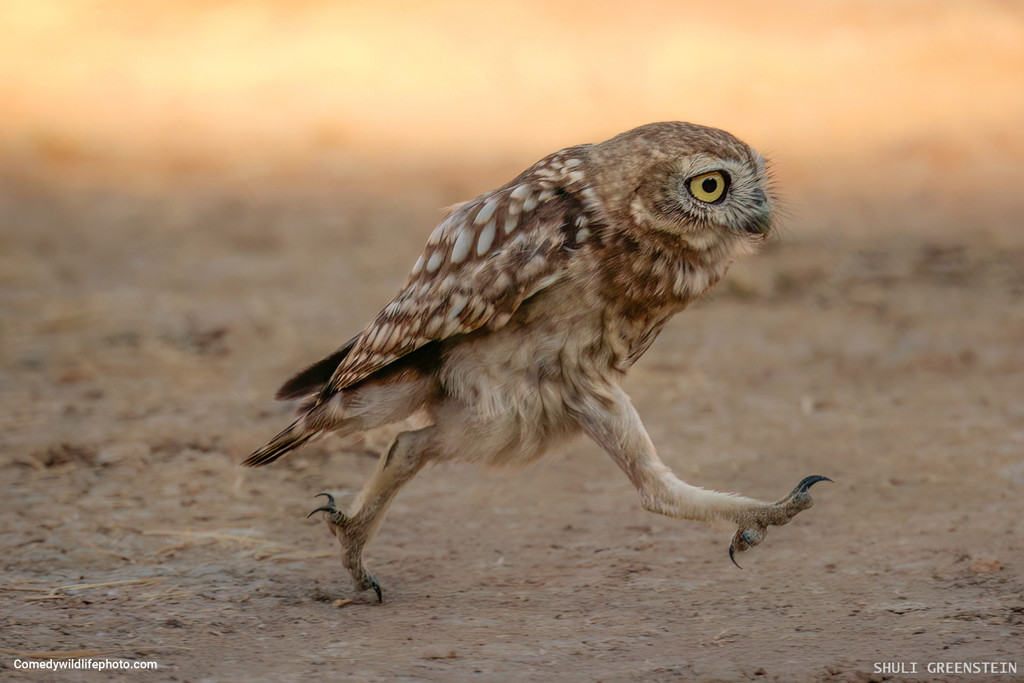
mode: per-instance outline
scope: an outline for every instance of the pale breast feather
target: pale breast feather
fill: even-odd
[[[350,354],[342,361],[324,390],[323,397],[345,389],[428,343],[471,332],[486,326],[494,330],[504,325],[526,297],[557,281],[579,247],[580,226],[593,221],[582,190],[584,178],[576,147],[548,157],[504,187],[460,205],[433,231],[404,288],[356,339]]]

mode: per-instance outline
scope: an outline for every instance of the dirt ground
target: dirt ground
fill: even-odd
[[[626,383],[663,459],[687,482],[766,499],[780,498],[808,473],[832,477],[813,489],[816,505],[731,565],[726,552],[732,532],[645,513],[626,477],[587,440],[527,471],[484,470],[454,463],[426,470],[401,492],[366,557],[385,590],[385,602],[353,592],[323,521],[305,519],[318,492],[358,490],[390,435],[321,441],[270,467],[245,471],[237,463],[287,423],[294,407],[271,400],[280,382],[351,336],[396,293],[443,207],[502,183],[549,149],[536,141],[496,154],[368,154],[319,140],[331,150],[217,164],[191,153],[149,164],[146,150],[103,152],[67,133],[0,127],[0,665],[0,677],[22,680],[406,680],[795,681],[1021,680],[1024,676],[1024,161],[1019,82],[1020,31],[1004,21],[1010,3],[949,3],[936,21],[956,45],[959,27],[993,32],[974,52],[923,39],[912,2],[894,29],[871,3],[854,4],[834,41],[821,39],[822,58],[863,62],[862,38],[907,69],[925,46],[956,59],[922,67],[989,98],[956,98],[920,79],[902,80],[867,63],[853,87],[883,84],[870,112],[833,93],[835,117],[782,116],[743,126],[745,88],[720,96],[721,114],[677,108],[678,116],[726,126],[769,146],[787,203],[778,237],[760,254],[738,264],[714,292],[672,321]],[[158,663],[157,672],[25,672],[16,662],[83,657]],[[1017,667],[1016,675],[956,675],[933,666],[959,662]],[[32,122],[49,100],[16,99],[0,79],[0,95]],[[814,98],[814,80],[802,80],[789,96]],[[916,673],[879,673],[884,661]],[[137,116],[130,133],[149,140]],[[767,62],[768,72],[804,66]]]
[[[524,472],[484,471],[462,464],[427,470],[400,494],[368,556],[386,591],[383,605],[353,593],[322,521],[304,519],[319,491],[359,488],[387,437],[319,443],[270,468],[243,471],[237,463],[286,422],[291,407],[269,400],[281,379],[342,341],[400,286],[424,232],[455,179],[395,179],[422,192],[398,206],[364,188],[180,185],[157,194],[42,184],[22,176],[5,184],[2,417],[3,666],[14,676],[14,658],[85,655],[158,661],[160,678],[178,680],[426,679],[755,680],[867,680],[880,662],[989,661],[1024,663],[1024,497],[1024,268],[1024,245],[1011,230],[965,241],[949,230],[928,238],[904,234],[892,243],[793,230],[736,269],[711,297],[676,318],[627,381],[663,458],[687,481],[765,498],[781,497],[805,474],[824,473],[837,482],[815,487],[816,505],[732,566],[726,552],[730,531],[655,517],[641,509],[628,481],[594,445],[580,441],[566,455]]]

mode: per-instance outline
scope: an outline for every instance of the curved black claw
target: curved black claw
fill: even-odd
[[[817,483],[822,481],[833,482],[830,478],[820,475],[810,475],[801,480],[791,494],[791,496],[797,494],[806,493],[810,487]]]
[[[735,559],[735,551],[744,551],[760,543],[764,537],[764,531],[758,533],[750,529],[742,531],[737,531],[729,548],[729,556],[734,565],[741,569],[742,568]]]
[[[730,544],[729,551],[729,555],[730,559],[734,565],[738,568],[743,569],[738,563],[735,558],[735,548]]]
[[[371,586],[370,586],[375,592],[377,596],[379,604],[383,602],[382,591],[381,587],[377,580],[371,576],[370,578]]]
[[[322,492],[317,494],[315,497],[325,496],[329,501],[324,505],[315,509],[307,515],[307,520],[314,514],[321,511],[330,513],[333,512],[337,512],[335,500],[333,496],[330,493]]]

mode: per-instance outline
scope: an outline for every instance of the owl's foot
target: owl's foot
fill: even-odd
[[[324,512],[328,526],[341,543],[343,563],[351,574],[355,588],[360,591],[372,589],[376,594],[379,603],[382,602],[382,588],[374,576],[367,571],[362,560],[362,551],[367,539],[367,530],[365,525],[359,523],[359,515],[349,516],[338,509],[334,497],[328,493],[320,493],[316,495],[327,497],[327,503],[310,512],[307,519],[317,512]]]
[[[729,550],[730,559],[738,568],[734,553],[744,551],[762,542],[767,532],[767,527],[773,525],[780,526],[786,524],[798,513],[809,508],[814,504],[808,489],[816,483],[823,481],[833,481],[827,477],[819,475],[811,475],[803,479],[787,497],[777,502],[763,505],[746,512],[739,521],[739,527],[733,537]]]

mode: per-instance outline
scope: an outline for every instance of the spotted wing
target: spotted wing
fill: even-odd
[[[590,211],[594,198],[585,186],[581,159],[584,147],[566,149],[543,160],[508,185],[459,206],[431,235],[404,288],[355,340],[324,389],[322,398],[347,388],[428,343],[468,333],[481,328],[497,329],[504,326],[525,299],[559,279],[578,245],[589,235]]]

